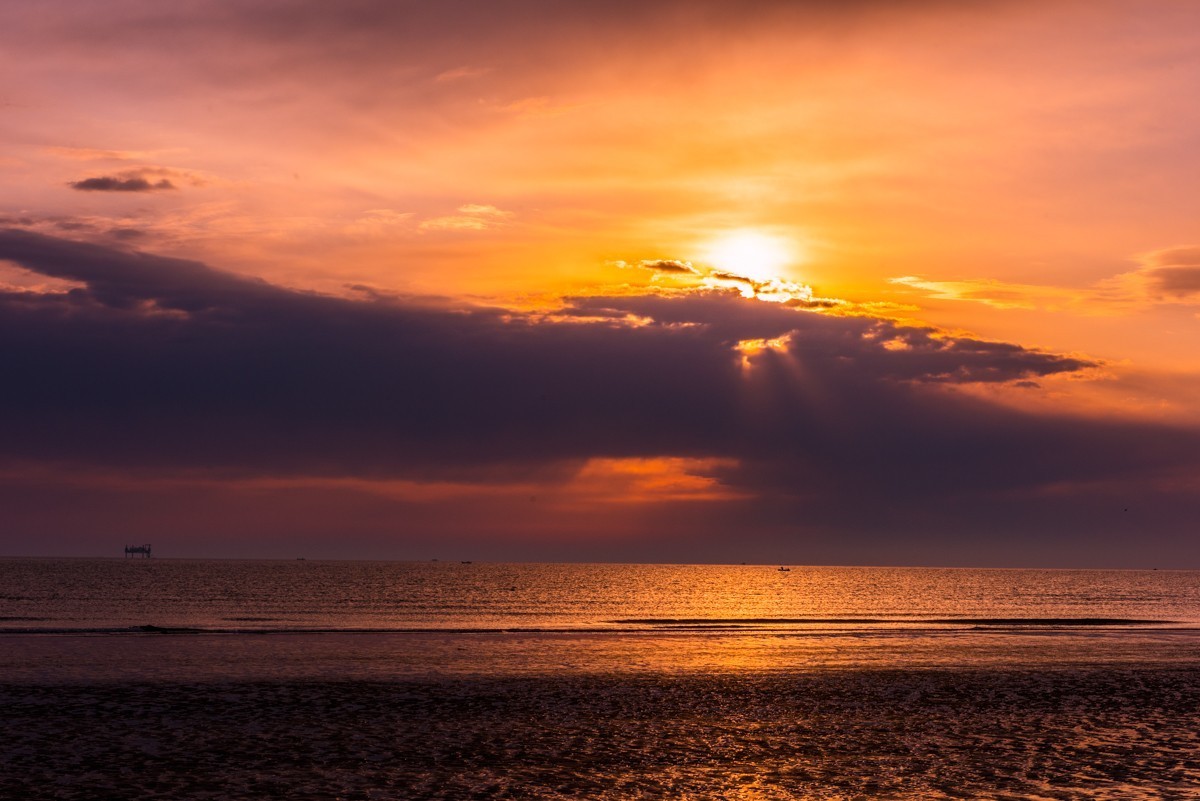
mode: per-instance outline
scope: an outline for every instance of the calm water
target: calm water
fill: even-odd
[[[0,559],[0,629],[32,631],[108,631],[146,626],[224,631],[361,630],[605,631],[770,629],[781,630],[912,628],[1067,623],[1101,619],[1108,625],[1200,626],[1200,571],[1110,571],[791,567],[787,572],[772,566],[617,565],[287,561]]]
[[[0,785],[0,797],[31,799],[211,799],[712,798],[717,799],[1200,798],[1200,572],[1061,571],[698,566],[0,559]]]

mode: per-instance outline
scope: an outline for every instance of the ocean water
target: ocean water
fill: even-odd
[[[92,799],[816,798],[1200,798],[1200,573],[1183,571],[1049,571],[727,566],[549,565],[372,562],[9,559],[0,567],[0,799]]]
[[[138,559],[0,559],[0,631],[53,632],[112,632],[146,627],[213,632],[358,631],[530,631],[591,632],[768,630],[780,632],[1016,626],[1089,625],[1191,628],[1200,626],[1200,571],[1019,570],[837,567],[769,566],[442,563],[438,562],[239,561]]]

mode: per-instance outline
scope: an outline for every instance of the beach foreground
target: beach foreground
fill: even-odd
[[[584,673],[490,678],[449,677],[390,681],[219,681],[187,683],[8,684],[0,688],[0,781],[11,799],[436,798],[1081,798],[1185,798],[1200,794],[1200,667],[1112,665],[1005,669],[848,669],[813,672]]]
[[[1178,571],[1032,571],[664,565],[547,565],[129,560],[0,560],[0,763],[0,801],[62,799],[519,799],[1200,798],[1200,574]]]

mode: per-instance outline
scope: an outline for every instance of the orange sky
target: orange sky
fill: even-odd
[[[127,2],[110,15],[50,14],[30,6],[8,10],[2,117],[7,211],[15,214],[68,216],[146,231],[138,245],[301,286],[332,288],[359,282],[395,291],[504,298],[584,290],[631,279],[605,263],[650,258],[701,259],[705,242],[723,230],[753,228],[794,240],[806,256],[783,271],[831,296],[912,304],[940,322],[1123,358],[1125,349],[1162,367],[1194,358],[1180,342],[1196,318],[1133,287],[1090,303],[1065,301],[1136,270],[1144,254],[1195,242],[1196,113],[1187,101],[1197,68],[1196,10],[1186,3],[1156,3],[1155,14],[1123,3],[989,3],[965,9],[942,3],[748,6],[744,13],[666,6],[623,25],[563,14],[534,25],[512,18],[503,30],[458,29],[431,13],[373,37],[346,21],[324,30],[320,16],[290,29],[195,9],[173,13]],[[178,189],[154,193],[74,193],[67,184],[89,176],[126,174],[167,176]],[[971,290],[1017,300],[1008,314],[944,299]],[[1170,337],[1146,330],[1132,341],[1116,318],[1148,314],[1172,326]],[[964,288],[950,293],[890,281],[905,275]],[[436,41],[414,42],[432,29]]]
[[[269,3],[254,6],[122,2],[7,4],[0,16],[0,217],[21,230],[192,260],[287,287],[355,298],[427,296],[442,305],[554,310],[569,296],[636,295],[723,285],[713,271],[761,278],[762,258],[717,252],[732,234],[776,243],[772,269],[788,292],[846,302],[822,313],[869,314],[1083,359],[1090,370],[1040,378],[1037,392],[1003,383],[961,390],[1038,411],[1200,425],[1200,230],[1200,113],[1191,98],[1200,82],[1200,7],[1188,2],[658,3],[345,4]],[[55,288],[14,261],[0,263],[0,285],[23,290]],[[692,273],[639,267],[655,260],[691,265]],[[666,460],[720,455],[663,453]]]

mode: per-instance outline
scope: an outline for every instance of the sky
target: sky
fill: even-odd
[[[151,542],[162,556],[1200,568],[1200,105],[1200,6],[1191,2],[746,1],[242,2],[17,0],[0,7],[0,555],[119,555],[125,542]]]

